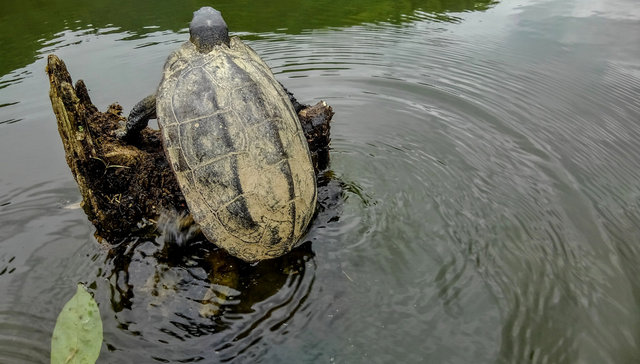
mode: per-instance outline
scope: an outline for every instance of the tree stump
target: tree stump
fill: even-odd
[[[116,239],[144,234],[155,230],[155,222],[162,211],[176,211],[183,216],[188,215],[188,208],[177,182],[165,157],[162,145],[160,131],[146,127],[141,133],[141,138],[129,143],[118,140],[114,134],[126,119],[122,115],[122,107],[116,103],[112,104],[105,113],[100,112],[92,103],[84,82],[80,79],[73,87],[71,77],[63,61],[54,55],[49,55],[46,69],[50,83],[50,98],[57,121],[59,133],[64,146],[66,160],[78,185],[83,199],[81,205],[89,219],[96,228],[96,235],[109,241]],[[309,146],[317,174],[327,168],[329,160],[330,124],[333,112],[331,107],[322,102],[312,106],[299,104],[290,93]]]

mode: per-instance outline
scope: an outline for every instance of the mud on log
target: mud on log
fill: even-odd
[[[122,115],[122,107],[116,103],[111,105],[103,114],[93,105],[84,82],[80,80],[74,85],[63,61],[54,55],[49,55],[46,69],[50,83],[50,97],[65,151],[66,160],[79,187],[83,200],[81,204],[89,219],[97,229],[96,235],[108,240],[137,235],[154,223],[160,212],[169,211],[188,212],[188,208],[175,178],[165,157],[159,131],[147,128],[142,131],[142,137],[131,144],[124,143],[114,136],[114,132],[126,120]],[[317,173],[327,168],[329,159],[330,123],[333,113],[331,107],[322,102],[312,106],[298,104],[291,94],[293,101],[310,148]]]

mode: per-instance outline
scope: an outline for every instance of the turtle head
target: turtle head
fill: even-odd
[[[196,47],[200,53],[208,53],[217,45],[224,44],[229,46],[230,42],[227,25],[222,17],[220,12],[210,7],[203,7],[194,12],[193,18],[190,24],[190,40]]]

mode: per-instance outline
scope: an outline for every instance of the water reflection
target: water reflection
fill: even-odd
[[[126,40],[135,40],[148,34],[167,30],[179,32],[185,29],[191,19],[191,12],[203,6],[213,5],[205,1],[194,1],[186,7],[184,3],[172,1],[140,1],[134,2],[103,0],[94,2],[89,6],[80,0],[67,0],[34,5],[30,2],[3,2],[0,6],[0,45],[4,51],[0,64],[0,77],[32,63],[42,47],[51,46],[51,42],[60,38],[60,31],[82,31],[86,34],[100,35],[115,32],[127,34]],[[415,20],[414,13],[419,12],[416,18],[428,18],[443,21],[455,21],[460,20],[446,13],[485,10],[498,3],[492,0],[474,1],[394,0],[362,0],[347,2],[333,0],[311,1],[299,1],[295,3],[260,1],[239,5],[233,1],[216,1],[214,6],[222,12],[232,32],[268,33],[272,32],[299,34],[306,30],[334,27],[346,27],[365,23],[386,22],[401,24]]]
[[[131,345],[120,342],[122,336],[132,335],[144,342],[157,342],[169,346],[172,350],[158,351],[156,347],[134,353],[140,360],[151,357],[159,361],[174,361],[187,362],[204,360],[214,352],[219,361],[242,358],[261,347],[266,334],[270,339],[289,334],[288,325],[294,319],[298,325],[304,325],[311,315],[307,301],[315,280],[316,265],[311,242],[314,238],[314,230],[327,228],[339,221],[343,202],[341,182],[331,178],[332,174],[328,172],[321,176],[319,191],[319,211],[306,241],[288,254],[279,258],[251,264],[229,255],[205,240],[200,231],[190,218],[169,213],[159,220],[162,236],[151,240],[142,238],[126,239],[113,245],[106,258],[106,268],[101,275],[109,281],[110,305],[118,329],[125,332],[106,342],[111,351],[117,352]],[[130,361],[132,353],[127,350],[126,356]]]
[[[120,329],[139,337],[144,341],[158,342],[172,346],[172,351],[145,353],[137,353],[140,357],[176,355],[166,360],[195,360],[184,356],[209,355],[213,349],[223,358],[233,358],[248,350],[268,329],[276,335],[285,334],[287,322],[301,307],[314,280],[315,265],[310,243],[303,244],[284,257],[254,265],[248,264],[230,256],[204,242],[192,242],[187,249],[168,249],[169,242],[140,241],[127,246],[125,255],[116,248],[108,260],[106,276],[111,283],[111,306]],[[194,340],[202,350],[190,350]],[[115,349],[120,349],[119,343],[106,341]]]

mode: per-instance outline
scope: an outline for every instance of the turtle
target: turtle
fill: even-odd
[[[207,239],[242,260],[252,262],[281,256],[291,250],[306,232],[315,212],[317,200],[317,182],[308,145],[293,105],[286,91],[257,53],[236,36],[229,37],[227,25],[220,12],[210,7],[204,7],[194,12],[190,27],[190,39],[167,58],[157,92],[145,98],[133,107],[124,128],[116,134],[124,140],[132,138],[148,125],[149,119],[156,118],[161,131],[164,152],[181,189],[193,218]]]

